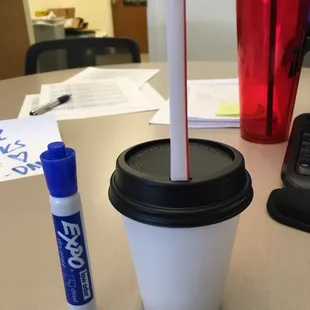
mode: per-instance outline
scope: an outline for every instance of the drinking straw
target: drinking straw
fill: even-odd
[[[186,0],[166,0],[166,16],[167,46],[168,73],[169,89],[170,115],[170,165],[171,163],[170,177],[171,181],[187,181],[190,179],[189,158],[188,133],[187,100],[187,64],[186,41]]]
[[[270,0],[270,23],[269,28],[270,26],[269,47],[269,52],[268,75],[268,80],[267,99],[266,132],[267,137],[271,137],[273,133],[272,134],[273,111],[274,88],[275,60],[275,56],[276,34],[277,10],[277,0]]]

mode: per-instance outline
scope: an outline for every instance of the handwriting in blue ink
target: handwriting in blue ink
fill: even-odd
[[[9,154],[8,156],[9,158],[21,161],[25,163],[27,163],[28,156],[28,152],[26,151],[22,151],[24,152],[21,152],[17,154]]]
[[[17,140],[13,143],[3,142],[8,138],[3,135],[3,129],[0,129],[0,155],[5,155],[9,158],[20,162],[22,165],[14,167],[11,170],[16,173],[23,176],[27,175],[30,172],[35,171],[38,169],[42,169],[42,165],[40,161],[37,161],[33,163],[29,162],[28,161],[28,152],[26,149],[27,145],[21,142],[21,140]],[[20,150],[17,152],[15,151]]]
[[[0,141],[6,140],[6,137],[2,136],[3,131],[4,130],[0,128]]]
[[[27,163],[26,166],[20,166],[12,168],[13,171],[19,174],[23,175],[27,175],[30,169],[30,171],[34,171],[38,169],[42,168],[42,165],[40,161],[38,161],[34,163],[36,164]]]
[[[9,143],[9,144],[0,145],[0,153],[2,153],[4,155],[15,151],[22,148],[26,147],[27,146],[19,141],[21,140],[16,140],[14,144]],[[6,139],[5,137],[4,141]]]

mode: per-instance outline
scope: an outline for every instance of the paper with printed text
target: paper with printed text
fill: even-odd
[[[217,112],[221,104],[226,103],[239,103],[239,87],[237,79],[224,79],[222,80],[196,80],[188,81],[188,123],[190,128],[210,128],[233,127],[240,127],[240,118],[232,116],[216,116]],[[161,108],[153,117],[150,121],[151,124],[155,124],[168,125],[170,122],[170,117],[169,104],[165,103]]]
[[[89,67],[74,76],[66,81],[66,83],[69,83],[81,81],[86,81],[106,79],[124,78],[128,78],[132,82],[134,83],[140,88],[156,75],[160,70],[156,69],[104,69],[92,67]]]

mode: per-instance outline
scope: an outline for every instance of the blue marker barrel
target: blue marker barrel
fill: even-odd
[[[94,310],[96,309],[90,264],[88,255],[88,251],[82,212],[82,206],[77,184],[75,151],[70,148],[66,148],[63,142],[55,142],[48,145],[48,150],[42,153],[40,157],[42,164],[46,181],[50,194],[50,201],[54,224],[57,244],[62,272],[66,296],[69,310]]]

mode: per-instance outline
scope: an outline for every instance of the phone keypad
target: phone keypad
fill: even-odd
[[[302,137],[301,145],[298,156],[297,168],[297,172],[302,175],[309,176],[310,176],[310,128],[307,128],[307,131],[303,132]]]

